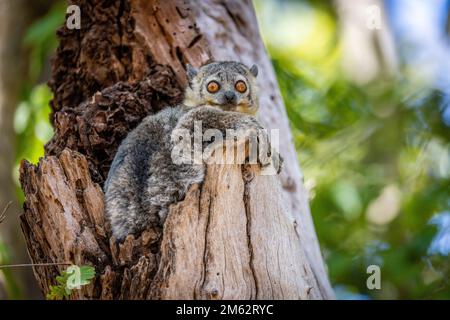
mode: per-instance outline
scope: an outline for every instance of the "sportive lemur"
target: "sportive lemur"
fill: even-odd
[[[187,65],[188,86],[185,91],[185,98],[182,104],[174,107],[168,107],[156,114],[146,117],[122,142],[113,161],[104,187],[106,213],[111,225],[113,236],[121,241],[129,234],[141,233],[145,229],[163,224],[169,209],[169,205],[183,199],[189,187],[193,184],[202,182],[205,174],[205,165],[188,163],[176,164],[172,159],[173,142],[171,138],[172,132],[177,129],[187,129],[192,133],[195,121],[202,121],[202,130],[217,129],[224,133],[227,129],[253,129],[262,130],[263,128],[254,116],[258,109],[258,89],[256,83],[257,69],[255,65],[250,68],[239,62],[226,61],[209,63],[197,69]],[[277,163],[281,166],[281,157]]]

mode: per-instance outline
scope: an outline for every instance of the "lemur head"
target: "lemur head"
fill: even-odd
[[[201,105],[209,105],[216,106],[226,111],[235,111],[255,115],[258,109],[258,91],[256,83],[256,77],[258,73],[258,69],[256,65],[249,68],[240,62],[226,61],[214,62],[201,66],[198,70],[187,64],[187,75],[189,83],[188,87],[186,88],[184,104],[189,107],[193,107]]]

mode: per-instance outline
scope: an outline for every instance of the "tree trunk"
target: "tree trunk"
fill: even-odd
[[[52,119],[56,130],[55,136],[46,147],[46,157],[36,166],[23,162],[21,168],[21,182],[26,195],[25,212],[22,216],[22,226],[33,262],[65,262],[95,265],[98,276],[92,284],[72,294],[71,298],[138,299],[169,299],[173,298],[202,299],[250,298],[255,299],[314,299],[333,298],[318,245],[284,108],[274,73],[260,38],[252,5],[250,1],[166,1],[126,0],[110,2],[80,0],[82,30],[59,29],[60,46],[53,64],[53,79],[50,84],[54,94]],[[192,187],[183,201],[172,206],[163,230],[148,230],[136,239],[129,235],[122,245],[109,238],[110,232],[104,216],[102,186],[119,143],[142,118],[182,100],[182,89],[185,84],[185,64],[200,65],[211,60],[238,60],[248,64],[256,63],[260,69],[260,119],[270,129],[280,129],[280,152],[286,161],[281,177],[259,175],[257,167],[245,168],[238,166],[208,166],[205,183]],[[59,267],[36,267],[34,271],[43,292],[47,292],[58,272]],[[243,177],[242,170],[250,170],[254,177],[250,182]]]

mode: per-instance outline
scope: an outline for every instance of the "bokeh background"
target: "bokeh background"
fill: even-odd
[[[450,299],[450,0],[309,0],[254,0],[263,39],[273,62],[286,106],[311,204],[312,214],[333,287],[339,299]],[[14,203],[0,229],[0,264],[27,262],[26,252],[16,219],[23,199],[18,182],[18,168],[21,158],[35,163],[43,154],[43,145],[52,137],[52,128],[48,120],[51,93],[46,84],[49,79],[49,61],[57,46],[56,29],[64,22],[66,3],[62,0],[35,0],[33,5],[21,0],[15,2],[25,14],[12,20],[4,18],[9,1],[0,0],[0,178],[0,211],[11,199]],[[0,298],[39,298],[29,269],[0,269]],[[368,266],[376,264],[381,268],[381,290],[368,290],[366,283]]]

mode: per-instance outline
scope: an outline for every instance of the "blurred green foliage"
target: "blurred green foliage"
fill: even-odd
[[[324,1],[260,1],[256,5],[262,35],[272,59],[289,116],[299,158],[311,199],[311,209],[320,243],[329,269],[330,278],[339,298],[360,298],[387,299],[450,298],[448,255],[428,254],[429,245],[436,233],[436,226],[429,223],[430,217],[448,210],[450,203],[450,181],[449,150],[450,128],[444,125],[440,109],[442,93],[416,85],[401,72],[398,78],[381,77],[364,86],[353,85],[343,74],[340,63],[341,51],[336,17]],[[382,284],[381,290],[369,290],[366,285],[367,275],[366,270],[370,264],[380,265]]]
[[[14,129],[16,134],[15,157],[15,166],[13,172],[15,178],[18,201],[23,202],[23,194],[19,182],[19,167],[21,159],[26,159],[33,163],[37,163],[40,157],[44,156],[44,144],[53,136],[53,130],[49,120],[50,109],[49,102],[53,95],[45,83],[49,70],[49,60],[57,45],[56,29],[62,24],[65,18],[65,12],[66,6],[65,1],[58,1],[52,6],[48,13],[33,22],[28,28],[23,40],[23,46],[28,54],[27,69],[22,82],[20,92],[20,102],[17,106],[14,118]],[[2,269],[3,280],[8,297],[12,299],[24,298],[17,284],[9,269]],[[9,248],[0,241],[0,265],[11,263]]]
[[[9,298],[14,299],[21,298],[21,293],[16,281],[13,276],[11,269],[6,268],[1,270],[0,276],[3,276],[2,282],[5,286],[5,290]],[[11,263],[10,252],[6,245],[0,241],[0,265],[5,265]]]
[[[49,102],[52,98],[52,94],[45,82],[49,76],[50,58],[57,46],[56,30],[64,22],[66,5],[64,1],[59,1],[54,4],[46,14],[32,23],[28,28],[23,41],[23,45],[28,53],[28,66],[21,90],[21,101],[17,107],[14,119],[14,128],[17,135],[16,152],[16,166],[14,170],[14,174],[16,178],[18,195],[20,200],[23,201],[23,196],[19,185],[18,179],[20,160],[25,159],[33,163],[37,163],[39,159],[44,153],[44,144],[53,136],[53,129],[49,120],[50,111]]]

